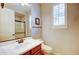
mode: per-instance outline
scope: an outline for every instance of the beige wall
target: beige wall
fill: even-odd
[[[42,22],[42,34],[43,38],[42,36],[43,39],[46,43],[47,44],[53,47],[54,49],[54,53],[57,54],[79,54],[79,5],[77,4],[68,4],[68,8],[67,12],[68,18],[67,17],[68,23],[68,28],[66,29],[52,29],[51,20],[53,20],[52,15],[52,8],[53,4],[41,4],[41,8]]]
[[[35,18],[37,18],[35,17],[40,18],[40,23],[41,21],[41,17],[40,12],[40,4],[38,3],[35,3],[31,4],[31,17],[32,23],[32,27],[35,26],[36,27],[40,27],[41,25],[41,22],[40,24],[40,25],[36,25],[35,22]],[[35,40],[36,39],[41,37],[41,29],[39,28],[32,28],[32,36]]]

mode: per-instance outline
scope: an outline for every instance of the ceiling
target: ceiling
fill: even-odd
[[[21,5],[21,3],[5,3],[4,7],[5,6],[7,8],[14,10],[19,13],[24,14],[25,14],[31,10],[31,9],[30,5]]]

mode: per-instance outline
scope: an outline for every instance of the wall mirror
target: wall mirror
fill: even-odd
[[[16,40],[16,38],[23,38],[27,36],[28,36],[28,35],[29,31],[28,33],[29,29],[28,30],[29,24],[28,26],[29,22],[28,24],[29,16],[29,14],[31,10],[30,6],[26,5],[22,6],[24,5],[21,5],[21,3],[4,3],[4,8],[2,9],[0,9],[0,13],[1,17],[0,18],[0,42],[4,42],[14,40]],[[18,8],[17,9],[17,7],[18,7]]]

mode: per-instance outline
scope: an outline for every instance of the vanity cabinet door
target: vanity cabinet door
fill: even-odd
[[[42,55],[42,54],[41,50],[38,50],[37,52],[32,55]]]
[[[31,54],[34,55],[43,55],[41,47],[41,44],[37,46],[31,50]]]

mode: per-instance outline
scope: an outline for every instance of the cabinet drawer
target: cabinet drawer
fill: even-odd
[[[31,54],[33,54],[37,52],[39,50],[41,50],[41,44],[37,46],[31,50]]]

